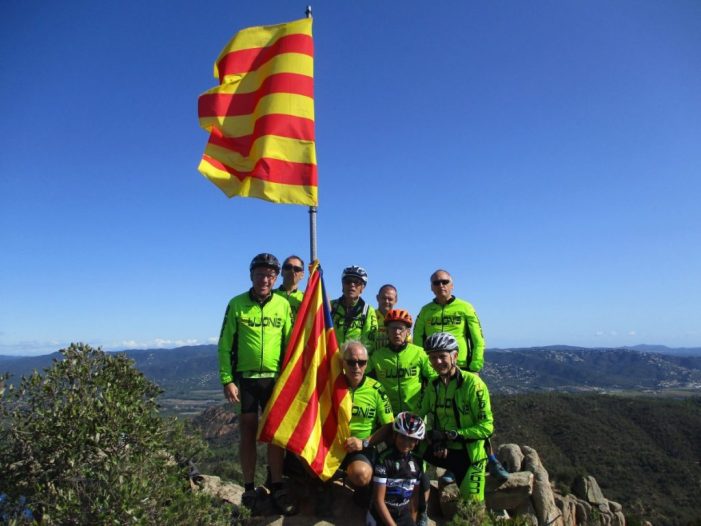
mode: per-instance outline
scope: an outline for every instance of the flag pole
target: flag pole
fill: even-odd
[[[317,251],[317,206],[309,206],[309,212],[310,244],[310,264],[317,260],[318,256]],[[311,5],[307,5],[305,11],[306,18],[312,18],[312,9]]]

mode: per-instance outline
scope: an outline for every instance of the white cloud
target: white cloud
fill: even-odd
[[[606,332],[599,330],[595,332],[595,335],[598,336],[604,336]]]
[[[632,330],[628,332],[628,335],[631,336],[636,336],[637,334],[638,333],[634,330]]]
[[[110,350],[127,349],[169,348],[187,346],[200,345],[212,342],[210,337],[205,342],[195,338],[176,339],[162,338],[155,338],[151,340],[122,340],[122,341],[109,346]]]
[[[10,343],[0,343],[0,355],[25,356],[34,356],[52,353],[69,346],[70,342],[63,342],[56,340],[41,341],[39,340],[29,340]]]

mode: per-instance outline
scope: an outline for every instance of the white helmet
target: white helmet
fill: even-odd
[[[342,280],[348,277],[354,277],[360,279],[366,286],[368,282],[368,277],[367,273],[363,267],[357,266],[350,266],[345,268],[344,269],[342,275]]]
[[[401,412],[396,417],[393,424],[393,430],[402,435],[419,440],[422,440],[425,436],[425,425],[423,421],[419,416],[409,412]]]
[[[458,350],[458,343],[456,337],[447,332],[438,332],[429,336],[424,343],[424,348],[426,353],[437,352],[450,352]]]

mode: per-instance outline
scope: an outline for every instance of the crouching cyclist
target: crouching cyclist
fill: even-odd
[[[417,516],[420,482],[422,474],[422,461],[412,451],[425,435],[425,425],[421,418],[409,412],[402,412],[394,419],[392,445],[382,452],[374,465],[373,490],[370,510],[367,515],[366,526],[384,525],[389,526],[415,526]]]
[[[458,342],[452,334],[445,332],[431,334],[424,342],[424,348],[438,377],[430,382],[425,391],[418,414],[423,417],[430,415],[432,420],[428,446],[423,456],[424,460],[436,466],[448,469],[455,475],[463,499],[484,500],[485,472],[487,457],[485,441],[493,433],[493,421],[489,393],[486,385],[478,375],[457,368]]]

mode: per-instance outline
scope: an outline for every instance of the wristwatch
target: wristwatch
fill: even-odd
[[[362,447],[364,448],[368,448],[370,445],[370,443],[368,439],[364,439],[363,441],[362,439]]]

